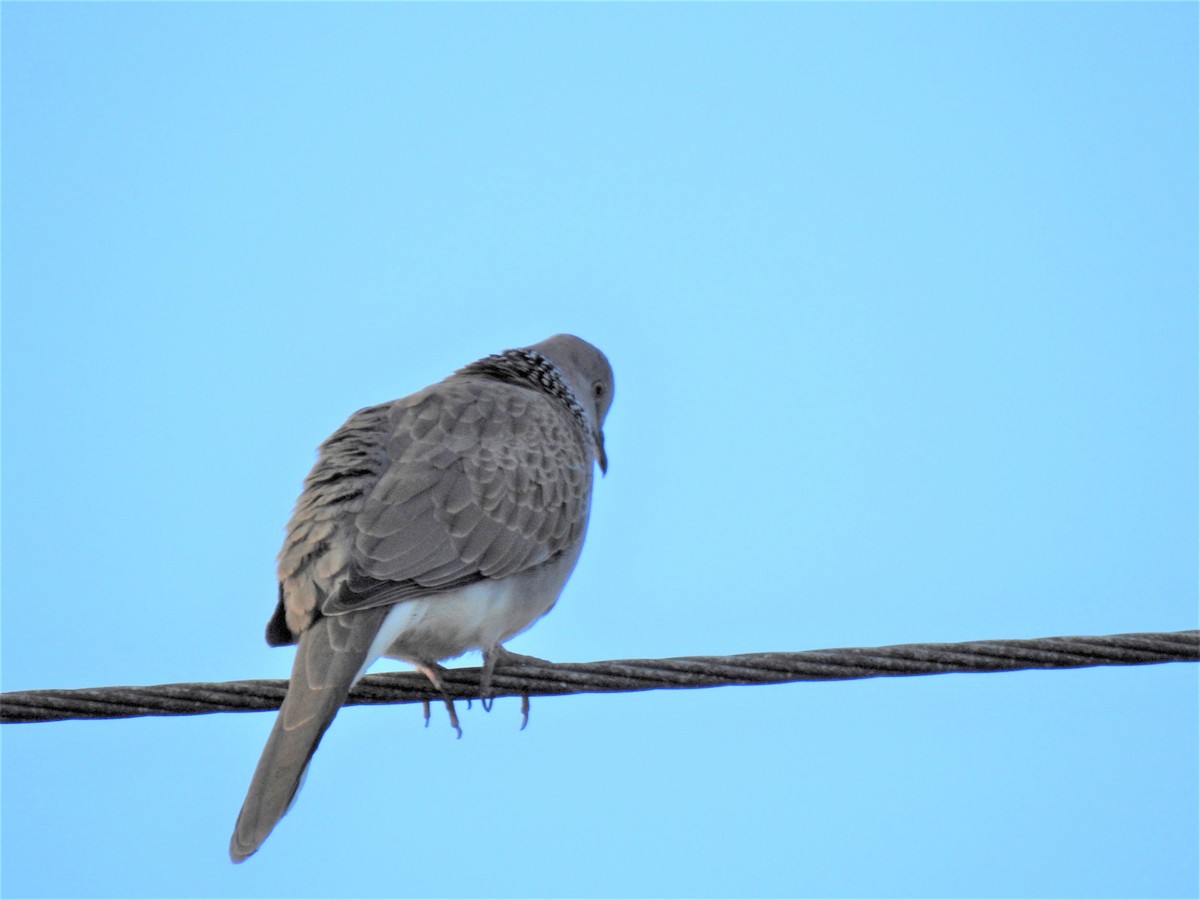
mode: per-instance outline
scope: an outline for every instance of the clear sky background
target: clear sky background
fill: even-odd
[[[1197,5],[1189,4],[544,5],[4,4],[3,12],[3,684],[4,690],[286,677],[292,654],[263,643],[283,526],[319,443],[355,409],[410,393],[480,356],[570,330],[603,348],[617,372],[607,478],[598,482],[587,548],[557,609],[510,645],[516,651],[567,661],[1197,628]],[[438,709],[427,731],[418,706],[347,709],[325,737],[298,803],[253,860],[231,866],[226,843],[272,717],[264,713],[3,727],[3,892],[6,897],[691,896],[1196,896],[1198,885],[1197,667],[1178,665],[538,699],[523,733],[516,699],[463,712],[459,742]]]

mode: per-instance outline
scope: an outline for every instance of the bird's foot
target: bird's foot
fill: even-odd
[[[498,646],[494,652],[496,659],[496,664],[505,667],[510,667],[536,665],[553,665],[551,661],[538,657],[516,653],[508,650],[502,646]]]
[[[462,738],[462,731],[453,701],[448,695],[441,677],[444,668],[435,662],[417,665],[418,670],[428,678],[436,690],[442,695],[442,699],[447,709],[451,726],[455,729],[458,739]],[[423,701],[426,724],[428,726],[430,712],[429,701]]]
[[[493,700],[491,689],[491,682],[496,667],[514,667],[536,665],[551,665],[550,661],[540,658],[516,653],[508,650],[502,646],[498,645],[484,653],[484,663],[480,685],[481,703],[486,711],[490,712]],[[528,695],[522,693],[522,731],[528,722],[530,704]]]

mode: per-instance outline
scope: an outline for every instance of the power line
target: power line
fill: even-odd
[[[958,673],[979,673],[1200,661],[1200,630],[1174,632],[898,645],[879,647],[577,663],[522,665],[495,671],[493,696],[553,696],[584,693],[603,693]],[[0,723],[15,723],[274,710],[280,707],[288,685],[283,679],[213,683],[185,683],[152,686],[20,691],[0,694]],[[422,674],[406,672],[365,676],[351,692],[346,705],[428,702],[442,699]],[[453,699],[478,698],[480,668],[445,669],[443,677],[448,695]]]

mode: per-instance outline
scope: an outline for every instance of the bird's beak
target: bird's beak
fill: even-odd
[[[607,471],[607,458],[604,445],[603,432],[597,433],[596,442],[597,460],[603,476]]]

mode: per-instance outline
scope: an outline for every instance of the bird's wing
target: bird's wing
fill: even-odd
[[[389,417],[390,435],[381,449],[384,461],[381,473],[354,516],[346,577],[320,604],[322,614],[336,615],[451,589],[484,579],[501,579],[551,560],[583,538],[589,507],[592,460],[582,434],[549,398],[535,391],[498,382],[481,380],[443,383],[393,406]]]

